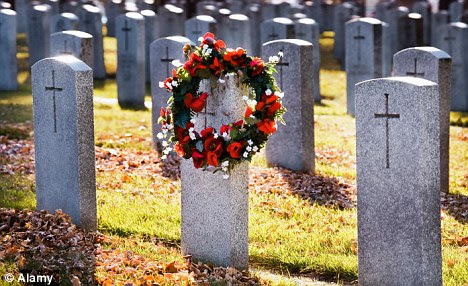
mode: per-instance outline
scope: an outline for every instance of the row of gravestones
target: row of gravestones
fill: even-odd
[[[390,41],[385,23],[373,18],[358,18],[350,21],[346,23],[346,63],[347,85],[347,113],[351,115],[355,115],[354,96],[355,92],[354,88],[356,83],[369,79],[385,77],[391,75],[392,58],[392,54],[389,47]],[[468,60],[468,55],[464,52],[468,47],[468,25],[461,23],[449,23],[441,26],[438,30],[436,37],[437,47],[446,52],[452,58],[452,65],[451,76],[447,79],[452,83],[451,90],[446,90],[451,96],[451,110],[458,111],[468,111]],[[412,70],[408,70],[407,75],[418,77],[424,77],[431,72],[431,67],[422,66],[418,59],[414,58],[408,62],[412,65]],[[402,63],[393,62],[393,74],[398,75],[398,65]],[[430,78],[430,80],[437,82],[434,78]]]
[[[448,132],[450,57],[441,51],[425,48],[404,51],[395,56],[396,70],[403,75],[412,69],[412,59],[416,58],[429,71],[427,75],[441,84],[415,77],[399,77],[376,79],[359,83],[356,87],[357,185],[358,202],[359,281],[361,285],[385,285],[390,281],[395,285],[441,285],[440,204],[440,191],[447,187],[445,172],[448,168]],[[96,208],[93,115],[93,92],[92,69],[71,55],[41,60],[32,67],[32,84],[34,115],[37,207],[53,211],[59,207],[71,216],[73,221],[88,229],[96,229]],[[227,181],[220,173],[215,174],[195,169],[191,162],[184,160],[181,166],[182,206],[182,249],[185,254],[220,265],[246,268],[248,264],[248,165],[244,163],[233,168]],[[267,162],[296,170],[314,170],[314,146],[312,81],[303,78],[312,72],[313,45],[303,40],[279,40],[264,44],[262,53],[264,58],[284,52],[276,79],[285,92],[283,103],[288,110],[284,118],[288,127],[280,126],[266,145]],[[211,79],[201,83],[201,90],[213,90],[206,107],[209,111],[197,119],[196,130],[203,128],[201,121],[210,126],[219,126],[242,117],[246,106],[242,99],[249,91],[239,83],[237,78],[231,74],[223,84]],[[228,101],[221,106],[230,110],[217,110],[219,100]],[[161,39],[152,44],[155,49]]]

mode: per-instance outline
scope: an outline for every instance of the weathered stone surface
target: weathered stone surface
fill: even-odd
[[[1,9],[0,12],[0,79],[0,90],[17,90],[18,88],[17,76],[18,72],[18,67],[16,54],[17,52],[16,32],[17,26],[17,15],[15,11],[8,9]]]
[[[382,22],[374,18],[360,18],[349,21],[346,25],[346,71],[347,93],[347,113],[354,116],[355,114],[355,84],[367,80],[377,78],[381,78],[383,73],[383,48],[382,39],[383,33]]]
[[[52,15],[50,32],[53,33],[70,30],[77,30],[78,28],[79,23],[79,19],[75,14],[64,12],[66,13],[57,14],[53,16]]]
[[[294,32],[294,22],[287,18],[283,18],[280,17],[272,19],[266,20],[262,22],[260,28],[261,40],[262,44],[271,41],[281,39],[290,39],[295,37]]]
[[[97,222],[96,209],[96,193],[95,170],[93,95],[93,87],[92,70],[84,63],[72,56],[63,56],[41,60],[32,67],[32,87],[34,118],[34,133],[36,176],[36,195],[37,209],[45,209],[52,212],[59,208],[70,215],[74,223],[86,229],[95,230]]]
[[[118,16],[116,20],[116,29],[118,58],[117,75],[118,102],[121,107],[144,108],[145,86],[145,19],[140,13],[130,12]]]
[[[458,22],[463,14],[464,8],[464,1],[462,0],[457,0],[459,1],[454,1],[450,3],[449,7],[450,21],[451,23],[456,22]]]
[[[284,93],[283,104],[288,111],[283,117],[286,125],[279,124],[277,131],[270,138],[266,146],[266,159],[269,164],[281,166],[296,171],[314,171],[314,162],[315,158],[314,145],[314,121],[313,112],[314,108],[313,85],[313,81],[309,79],[313,74],[313,47],[311,43],[301,40],[294,39],[290,40],[278,40],[269,42],[263,45],[262,58],[267,59],[271,56],[278,55],[278,52],[282,51],[284,55],[277,67],[278,74],[275,75],[277,83]]]
[[[421,15],[416,13],[411,13],[407,15],[400,18],[398,24],[398,50],[400,50],[411,47],[419,46],[423,46],[423,20]]]
[[[144,10],[140,12],[144,17],[145,25],[145,56],[146,82],[150,82],[150,44],[159,37],[159,25],[156,13],[151,10]]]
[[[389,42],[391,46],[391,53],[392,55],[399,51],[399,24],[401,17],[405,17],[409,14],[409,10],[405,7],[400,6],[395,8],[394,8],[389,11],[388,12],[386,16],[386,21],[389,26],[389,34],[390,40]]]
[[[90,5],[83,5],[79,10],[78,15],[80,20],[79,29],[84,32],[91,34],[93,36],[94,62],[93,72],[94,78],[99,79],[106,79],[106,73],[104,61],[104,56],[103,41],[102,28],[101,15],[100,11],[97,7]]]
[[[313,44],[313,76],[314,100],[317,104],[321,101],[319,80],[320,74],[320,47],[319,43],[320,33],[320,29],[319,25],[315,20],[308,18],[304,18],[296,21],[295,26],[295,37],[309,42]]]
[[[231,14],[226,21],[224,27],[224,33],[225,37],[223,38],[227,46],[233,48],[241,47],[250,52],[252,46],[251,42],[250,27],[249,19],[246,15],[240,14]]]
[[[216,35],[217,30],[216,19],[211,16],[207,15],[201,15],[188,19],[185,23],[185,36],[191,40],[194,43],[199,44],[199,38],[204,36],[205,33],[208,32],[214,33]]]
[[[440,27],[449,23],[449,15],[447,11],[440,11],[433,14],[431,20],[432,20],[431,31],[431,42],[432,46],[436,46],[437,42],[438,36],[437,34]]]
[[[161,150],[161,140],[157,139],[157,135],[161,130],[160,126],[157,122],[159,117],[161,107],[167,107],[167,101],[171,94],[164,89],[159,87],[159,82],[162,82],[171,76],[172,69],[176,68],[172,65],[172,61],[177,60],[184,64],[185,60],[185,56],[183,50],[184,45],[191,43],[189,39],[184,37],[177,36],[171,37],[161,38],[153,42],[150,47],[151,77],[152,110],[152,117],[153,147],[158,150]]]
[[[73,31],[67,31],[55,33],[51,35],[51,56],[68,55],[72,55],[79,59],[89,66],[92,70],[94,65],[93,44],[93,39],[92,35],[84,32],[71,30]]]
[[[382,76],[385,77],[391,76],[392,65],[393,53],[392,55],[390,40],[391,42],[390,31],[390,27],[387,23],[383,22],[382,23],[382,35],[383,33],[382,41],[383,49],[382,47],[383,57],[383,61],[382,65],[383,69]]]
[[[437,47],[446,52],[452,57],[452,65],[451,110],[458,111],[468,111],[468,54],[465,52],[468,51],[468,25],[460,22],[455,23],[451,23],[443,26],[438,29],[438,42]]]
[[[46,5],[36,5],[30,9],[29,13],[28,24],[27,40],[29,49],[29,65],[32,66],[38,61],[49,56],[50,48],[50,29],[51,11],[50,6]]]
[[[432,47],[418,47],[403,50],[394,55],[394,76],[410,76],[422,78],[429,80],[438,84],[439,94],[440,142],[440,160],[441,182],[440,190],[448,194],[449,188],[449,143],[450,111],[451,75],[451,59],[449,55],[443,51]]]
[[[180,36],[184,35],[185,11],[181,8],[177,6],[170,4],[166,4],[158,10],[159,17],[160,37],[175,36]]]
[[[223,174],[219,172],[215,174],[195,168],[191,160],[183,160],[181,164],[182,212],[182,224],[181,243],[183,255],[192,255],[194,259],[212,262],[217,265],[234,267],[240,269],[248,269],[248,164],[244,163],[237,165],[231,170],[229,179],[223,179]],[[195,130],[200,131],[206,127],[211,126],[217,129],[223,124],[234,122],[243,117],[246,106],[241,96],[248,95],[248,88],[241,84],[235,75],[226,76],[226,82],[218,85],[217,80],[204,80],[200,86],[201,91],[209,92],[206,111],[215,115],[201,114],[196,117]]]
[[[440,127],[438,86],[434,83],[424,79],[409,77],[392,77],[366,81],[356,85],[356,130],[358,214],[358,245],[359,285],[442,285],[440,219]]]

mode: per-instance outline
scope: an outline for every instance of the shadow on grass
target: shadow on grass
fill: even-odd
[[[447,194],[441,193],[441,203],[442,209],[446,210],[451,216],[459,222],[463,224],[468,224],[468,196],[463,195],[459,194]]]
[[[450,115],[450,124],[451,126],[468,127],[468,112],[451,112]]]
[[[33,176],[21,175],[16,174],[12,175],[2,174],[0,176],[0,208],[12,208],[17,210],[28,209],[35,209],[35,185]],[[4,163],[0,158],[0,165]]]

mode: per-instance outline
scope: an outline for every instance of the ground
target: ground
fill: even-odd
[[[316,285],[355,284],[357,280],[357,229],[355,177],[355,120],[346,114],[346,76],[332,56],[333,37],[326,32],[320,41],[322,58],[321,77],[322,102],[314,107],[315,128],[316,174],[294,173],[283,169],[267,167],[263,154],[257,155],[250,167],[249,250],[250,273],[241,273],[231,269],[219,269],[207,264],[202,265],[192,264],[189,257],[184,258],[180,252],[180,184],[177,158],[163,164],[151,149],[151,110],[121,110],[116,103],[115,66],[116,62],[115,39],[105,38],[106,65],[111,78],[105,81],[95,81],[95,136],[97,177],[98,233],[87,233],[74,227],[63,213],[50,214],[33,212],[35,206],[32,115],[32,101],[29,74],[27,70],[27,51],[23,34],[18,37],[20,73],[18,77],[21,89],[16,92],[0,92],[0,208],[0,274],[39,269],[54,274],[57,278],[75,285],[97,282],[104,285],[147,282],[154,281],[164,285],[183,284],[194,279],[210,281],[212,285],[225,285],[232,281],[239,284],[258,283],[268,285]],[[468,285],[468,114],[452,113],[450,132],[450,194],[442,196],[443,285]],[[95,271],[95,280],[88,281],[86,272]]]

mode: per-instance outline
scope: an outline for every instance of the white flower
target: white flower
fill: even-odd
[[[162,161],[163,160],[166,160],[167,159],[167,155],[165,155],[161,156]]]
[[[218,133],[214,133],[213,136],[216,140],[219,136],[219,134]]]
[[[159,83],[159,87],[162,88],[166,87],[165,86],[164,82],[160,81]]]
[[[191,132],[193,132],[195,130],[194,127],[190,127],[188,131]]]
[[[196,119],[195,118],[191,118],[190,121],[193,125],[194,124],[196,123]]]
[[[223,83],[225,83],[225,80],[221,78],[220,79],[219,77],[218,82],[222,84]]]
[[[260,149],[256,146],[254,146],[253,149],[254,152],[256,152]]]
[[[196,138],[196,137],[195,133],[191,132],[190,131],[189,135],[192,140],[195,140]]]
[[[168,133],[168,129],[167,128],[163,128],[162,130],[163,134],[167,134]]]
[[[244,152],[243,155],[243,157],[247,158],[248,156],[248,152]]]
[[[250,146],[253,145],[253,142],[250,138],[247,142],[249,146],[250,144]]]
[[[284,93],[282,92],[276,92],[275,95],[277,95],[279,98],[283,98],[284,97]]]
[[[250,152],[252,151],[252,147],[251,146],[247,146],[246,149],[249,153]]]
[[[171,124],[167,124],[166,126],[168,130],[172,130],[173,129],[173,125]]]
[[[203,50],[206,50],[210,47],[206,44],[203,45]]]
[[[247,96],[244,95],[242,98],[244,101],[248,101],[249,100]]]
[[[253,114],[249,116],[251,117],[249,118],[253,119],[257,119],[256,118]]]
[[[164,137],[163,133],[159,132],[157,135],[157,137],[158,139],[162,139]]]
[[[222,171],[227,172],[228,169],[226,167],[222,167]]]
[[[257,105],[257,101],[254,99],[250,100],[246,103],[250,106],[256,106]]]
[[[207,55],[208,54],[211,54],[212,53],[212,49],[210,48],[206,50]]]
[[[169,145],[167,141],[163,141],[162,144],[163,147],[167,147]]]
[[[204,40],[204,38],[203,37],[200,37],[199,36],[198,41],[203,42]]]
[[[228,132],[225,132],[221,134],[221,135],[225,141],[227,141],[231,140],[230,136]]]
[[[182,64],[179,59],[175,59],[177,60],[174,60],[171,62],[173,66],[178,67],[182,66]]]
[[[279,53],[278,51],[278,56],[281,57],[285,56],[284,55],[282,51],[280,51]]]
[[[273,93],[272,92],[270,89],[267,89],[265,92],[266,95],[269,96]]]
[[[229,166],[229,161],[223,161],[221,164],[222,167],[225,167]]]
[[[224,174],[223,177],[223,179],[229,179],[229,174]]]
[[[279,62],[279,57],[277,56],[270,56],[269,58],[269,62]]]
[[[172,86],[177,87],[178,86],[178,82],[176,81],[172,81],[172,84],[171,82]]]

